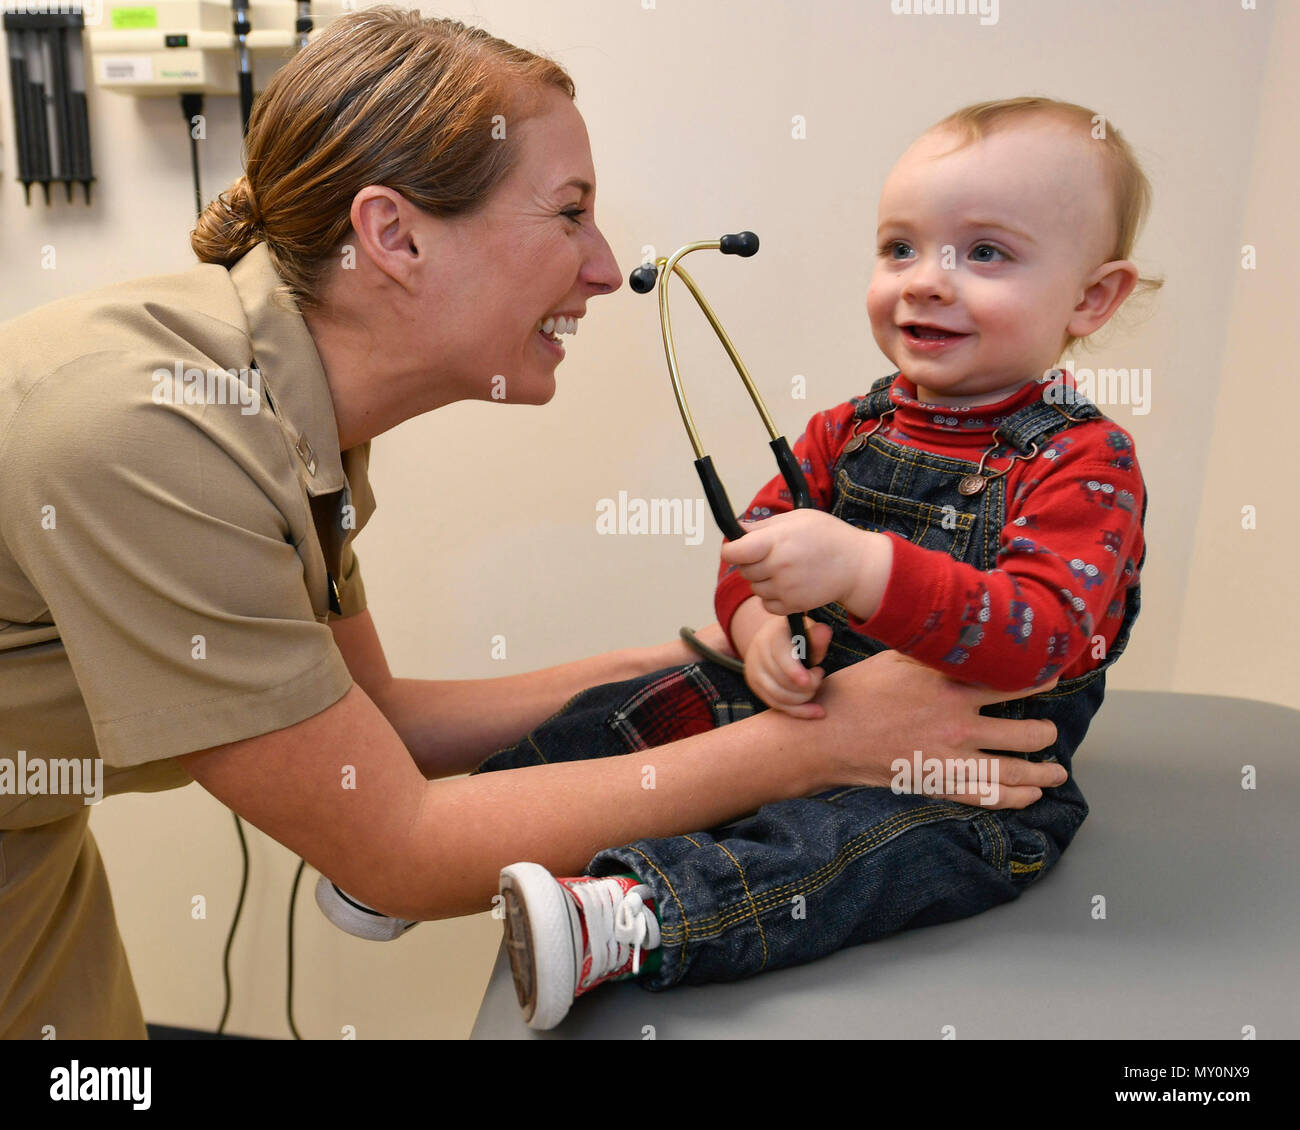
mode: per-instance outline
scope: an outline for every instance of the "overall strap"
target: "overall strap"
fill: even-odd
[[[1052,370],[1049,378],[1043,382],[1041,398],[1013,413],[996,429],[995,436],[1014,448],[1023,455],[1029,453],[1036,442],[1074,424],[1101,417],[1102,413],[1093,402],[1059,380],[1061,370]],[[854,415],[857,420],[877,419],[891,408],[890,390],[899,372],[874,381],[869,391],[858,403]]]
[[[1034,444],[1072,425],[1101,417],[1102,413],[1089,399],[1058,380],[1053,379],[1042,384],[1042,395],[1039,400],[1018,410],[1001,423],[995,431],[995,437],[1012,446],[1023,455],[1031,452]],[[1051,375],[1055,376],[1060,370],[1053,370]]]
[[[859,402],[855,410],[855,418],[859,420],[876,419],[891,407],[889,391],[899,371],[878,379],[872,385],[869,391]]]

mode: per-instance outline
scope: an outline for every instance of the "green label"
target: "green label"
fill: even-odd
[[[111,9],[111,26],[115,29],[123,30],[130,29],[151,29],[157,27],[157,9],[153,7],[128,7]]]

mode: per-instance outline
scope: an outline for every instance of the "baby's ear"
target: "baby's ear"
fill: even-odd
[[[1139,280],[1138,268],[1131,260],[1118,260],[1104,264],[1096,271],[1097,276],[1089,286],[1066,328],[1068,335],[1080,340],[1094,334],[1106,325],[1131,294]]]

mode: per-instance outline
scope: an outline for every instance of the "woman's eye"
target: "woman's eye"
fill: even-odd
[[[987,243],[977,245],[972,251],[972,257],[976,257],[976,261],[983,262],[991,262],[995,260],[990,258],[980,257],[980,252],[991,252],[998,257],[1007,258],[1001,250]]]
[[[572,208],[565,211],[561,214],[577,223],[582,215],[586,214],[587,209],[577,208]]]

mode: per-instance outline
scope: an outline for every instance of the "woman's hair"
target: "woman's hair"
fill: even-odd
[[[266,243],[276,269],[299,307],[319,307],[324,276],[351,229],[350,208],[357,191],[368,185],[384,185],[435,216],[470,213],[485,202],[512,167],[517,154],[516,125],[536,110],[542,91],[554,86],[573,99],[574,82],[558,64],[452,19],[424,19],[417,10],[377,7],[341,16],[275,74],[253,105],[246,142],[246,173],[207,206],[190,238],[199,260],[229,267],[260,241]]]
[[[1107,261],[1131,259],[1135,243],[1146,219],[1152,197],[1150,184],[1133,150],[1119,131],[1104,117],[1085,107],[1044,97],[1020,97],[972,104],[956,111],[934,125],[928,132],[951,131],[959,137],[956,149],[960,149],[999,129],[1033,118],[1050,118],[1063,125],[1069,132],[1099,148],[1105,174],[1110,188],[1117,225],[1117,236]],[[1163,284],[1163,279],[1141,276],[1131,297],[1156,292]],[[1066,334],[1064,349],[1068,349],[1082,339]]]

